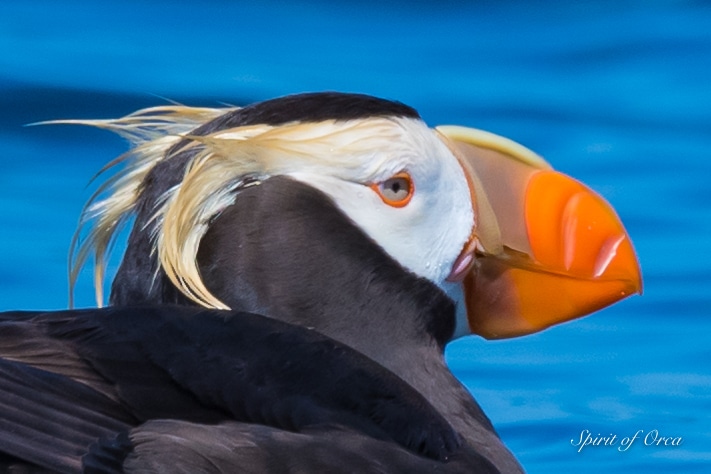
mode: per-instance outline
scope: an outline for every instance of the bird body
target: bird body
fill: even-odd
[[[146,109],[117,120],[69,121],[108,128],[130,139],[135,147],[114,163],[124,166],[99,189],[86,208],[73,247],[72,286],[84,261],[94,254],[97,303],[102,304],[106,254],[121,226],[135,218],[123,259],[112,284],[109,309],[47,314],[5,313],[0,358],[8,388],[0,396],[23,400],[29,411],[15,421],[20,432],[38,421],[29,414],[48,399],[72,413],[90,412],[96,421],[88,435],[72,437],[61,422],[52,424],[55,439],[68,439],[43,457],[22,446],[23,435],[0,435],[0,452],[49,469],[66,457],[63,473],[80,469],[137,472],[162,470],[177,458],[182,469],[212,472],[306,472],[321,469],[367,472],[523,472],[475,400],[447,369],[443,349],[452,338],[474,333],[490,338],[520,336],[588,313],[642,289],[639,267],[629,238],[610,205],[583,185],[555,171],[535,153],[496,135],[459,127],[428,128],[414,109],[396,102],[356,94],[318,93],[289,96],[238,108],[212,109],[175,106]],[[66,389],[42,392],[50,379]],[[560,288],[561,298],[545,297]]]

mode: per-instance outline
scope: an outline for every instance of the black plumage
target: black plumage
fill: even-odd
[[[236,204],[216,219],[199,253],[207,285],[231,281],[214,289],[239,311],[248,307],[269,317],[243,312],[225,312],[184,305],[117,306],[104,309],[38,313],[14,312],[0,314],[0,403],[4,404],[0,451],[13,456],[6,465],[27,462],[60,472],[253,472],[516,472],[519,468],[474,400],[445,367],[443,349],[453,330],[454,304],[437,286],[404,270],[358,229],[321,192],[287,178],[273,178],[258,186],[245,189]]]
[[[236,433],[222,443],[255,444],[265,456],[271,452],[270,446],[294,438],[305,448],[314,443],[326,446],[329,439],[352,439],[413,462],[423,461],[419,455],[443,462],[459,450],[460,440],[449,424],[419,394],[392,373],[353,350],[317,332],[253,314],[174,306],[112,308],[43,313],[13,312],[0,314],[0,402],[4,403],[0,451],[60,472],[76,472],[82,464],[108,470],[110,465],[142,461],[131,456],[136,444],[149,443],[144,434],[152,430],[167,438],[174,435],[169,426],[186,439],[206,443],[204,438]],[[236,460],[260,464],[263,460],[244,454],[223,460],[234,468]],[[324,452],[320,461],[311,461],[306,455],[288,461],[297,467],[302,462],[332,462]],[[149,440],[151,444],[176,443],[174,438]],[[353,450],[345,441],[335,452]],[[199,460],[206,456],[195,447]],[[188,427],[201,434],[197,439]],[[172,451],[160,451],[164,458]]]
[[[315,123],[327,120],[344,120],[365,119],[376,117],[394,117],[421,118],[416,110],[398,101],[393,101],[362,94],[334,92],[317,92],[292,95],[271,99],[246,106],[224,115],[200,128],[195,131],[197,135],[201,135],[223,129],[258,124],[273,125],[277,126],[292,122]]]

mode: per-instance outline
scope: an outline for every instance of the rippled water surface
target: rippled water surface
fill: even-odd
[[[400,5],[374,1],[281,3],[261,2],[259,7],[229,2],[33,2],[4,0],[0,12],[0,309],[52,309],[66,307],[66,253],[79,211],[93,188],[86,183],[105,162],[125,149],[123,141],[99,131],[57,126],[26,127],[22,125],[48,119],[113,117],[170,99],[192,105],[242,104],[294,92],[328,89],[363,92],[400,100],[416,107],[431,125],[453,123],[487,129],[514,138],[542,154],[559,169],[588,183],[615,206],[635,242],[645,276],[645,293],[591,316],[526,338],[489,342],[469,337],[451,344],[447,354],[452,368],[482,404],[502,436],[530,473],[711,472],[711,350],[708,346],[711,332],[711,185],[711,8],[707,2],[550,2],[536,8],[525,2],[404,2]],[[616,438],[612,446],[573,447],[587,433]],[[79,306],[93,305],[88,272],[78,290]],[[655,437],[681,438],[681,446],[644,445]],[[624,451],[621,440],[637,433],[639,437]]]

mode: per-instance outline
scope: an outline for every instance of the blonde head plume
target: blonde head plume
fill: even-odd
[[[110,170],[119,169],[116,173],[99,186],[83,208],[77,230],[73,237],[69,253],[69,306],[73,307],[74,288],[81,269],[92,253],[94,257],[94,283],[97,306],[103,306],[103,285],[105,276],[106,260],[117,235],[132,216],[141,185],[147,174],[184,135],[199,126],[232,109],[195,108],[175,105],[147,108],[118,119],[104,120],[59,120],[44,123],[61,124],[80,124],[109,130],[127,139],[134,147],[108,164],[98,172],[94,179]]]

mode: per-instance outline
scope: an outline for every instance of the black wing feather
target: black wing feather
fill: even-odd
[[[422,396],[391,372],[355,351],[317,332],[253,314],[215,311],[178,306],[172,307],[161,306],[141,309],[109,308],[99,316],[86,312],[69,320],[58,313],[46,316],[44,320],[52,337],[72,341],[76,351],[104,377],[115,384],[122,400],[140,420],[167,418],[212,423],[228,418],[293,430],[298,430],[313,424],[336,422],[381,439],[394,439],[408,448],[439,459],[443,458],[459,445],[458,437],[449,425]]]
[[[5,417],[8,425],[0,437],[0,451],[43,466],[74,471],[78,457],[101,439],[111,439],[128,428],[159,418],[212,424],[231,420],[266,425],[272,429],[299,432],[335,424],[375,440],[393,440],[411,451],[444,460],[460,446],[457,434],[423,397],[395,375],[359,353],[316,332],[257,315],[180,307],[161,306],[145,308],[116,308],[38,313],[0,313],[0,339],[30,335],[22,344],[29,355],[22,360],[3,360],[0,369],[0,404],[4,404],[3,413],[11,413],[10,406],[23,404],[20,418]],[[43,342],[54,348],[63,348],[66,355],[51,363],[39,356]],[[9,339],[0,345],[0,356],[18,357],[18,344]],[[34,445],[30,443],[37,432],[44,430],[49,437]],[[37,449],[55,439],[55,449]]]
[[[85,460],[96,472],[111,473],[140,471],[145,473],[210,474],[236,473],[265,474],[314,473],[318,472],[339,473],[463,473],[496,474],[500,472],[486,458],[464,446],[446,463],[420,457],[393,443],[375,439],[339,426],[317,426],[302,433],[286,432],[269,426],[230,422],[213,425],[205,425],[173,420],[154,420],[116,438],[96,446]]]
[[[88,447],[102,437],[111,435],[117,431],[129,429],[136,421],[118,404],[100,393],[81,383],[72,380],[62,375],[55,374],[14,361],[0,360],[0,450],[38,465],[61,472],[76,472],[81,466],[81,459]]]

